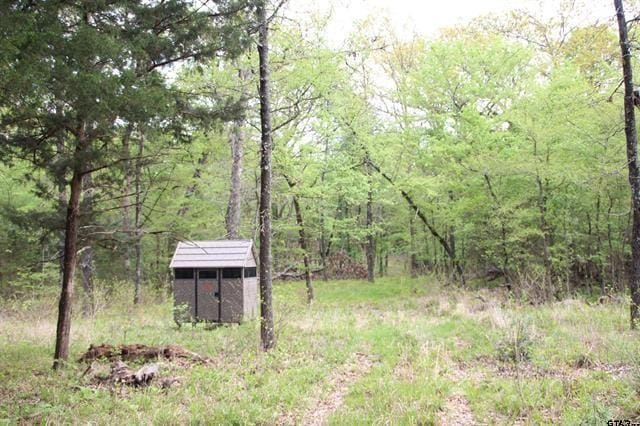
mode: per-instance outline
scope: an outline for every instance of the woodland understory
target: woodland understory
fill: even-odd
[[[289,19],[287,4],[248,0],[214,2],[195,11],[190,2],[32,4],[6,1],[1,5],[0,89],[0,296],[7,302],[60,292],[59,333],[69,335],[72,302],[80,297],[84,316],[96,312],[96,286],[133,288],[133,302],[138,305],[145,289],[171,292],[170,258],[178,241],[252,238],[260,250],[260,278],[269,282],[262,297],[270,305],[271,279],[305,279],[308,302],[314,298],[313,279],[366,279],[371,282],[388,275],[435,276],[454,288],[502,287],[520,302],[538,304],[584,295],[604,301],[630,292],[636,314],[640,271],[640,186],[637,181],[637,153],[629,145],[634,98],[630,71],[636,62],[623,49],[634,44],[637,3],[629,2],[626,20],[596,21],[589,18],[588,3],[559,1],[552,16],[539,16],[525,8],[500,16],[480,17],[463,26],[448,28],[429,38],[394,34],[384,16],[369,17],[337,47],[323,31],[330,17],[319,14]],[[67,359],[68,342],[56,350],[56,359]],[[267,335],[266,350],[276,341]]]
[[[390,16],[372,13],[339,41],[326,31],[333,18],[330,12],[294,13],[296,0],[33,2],[0,0],[0,423],[54,423],[381,424],[601,424],[609,419],[640,419],[637,327],[640,319],[640,172],[635,115],[640,96],[634,81],[640,2],[613,0],[609,20],[594,20],[589,0],[526,2],[509,13],[481,17],[428,35],[394,33]],[[199,324],[175,326],[170,261],[178,241],[252,239],[256,245],[261,318],[232,325]]]

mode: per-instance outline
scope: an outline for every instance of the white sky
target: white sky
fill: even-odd
[[[427,36],[434,35],[441,29],[466,22],[477,16],[507,12],[512,9],[527,9],[538,15],[548,16],[555,13],[559,0],[453,0],[449,1],[437,0],[289,0],[288,10],[305,17],[314,12],[326,13],[332,9],[333,13],[327,32],[330,41],[336,43],[342,41],[354,28],[354,23],[370,15],[389,16],[396,34],[402,37],[409,37],[415,33]],[[595,18],[602,21],[613,20],[613,0],[577,0],[583,5],[582,10],[588,19]]]

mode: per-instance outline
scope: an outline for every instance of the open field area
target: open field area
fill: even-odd
[[[316,303],[307,308],[302,282],[278,284],[274,287],[277,348],[266,355],[259,351],[258,321],[212,329],[202,326],[177,328],[172,319],[171,301],[149,300],[135,308],[127,295],[114,295],[90,320],[79,317],[73,321],[71,354],[74,361],[93,343],[142,343],[152,345],[179,345],[212,359],[209,364],[191,366],[159,360],[161,374],[178,377],[180,382],[168,388],[97,387],[82,375],[87,366],[73,361],[59,373],[51,370],[56,314],[55,299],[2,307],[0,329],[0,423],[60,423],[129,424],[133,423],[298,424],[605,424],[609,418],[640,419],[639,338],[628,330],[628,303],[623,300],[601,304],[575,299],[539,306],[519,305],[497,290],[463,291],[437,285],[435,278],[415,278],[382,278],[372,285],[363,281],[316,282]]]

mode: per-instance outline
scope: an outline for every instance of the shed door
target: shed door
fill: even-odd
[[[220,271],[222,271],[221,284],[223,295],[221,306],[221,322],[240,322],[243,318],[243,287],[242,268],[225,268]]]
[[[197,294],[197,315],[199,319],[211,321],[219,321],[220,317],[220,289],[217,269],[198,269]]]
[[[191,268],[179,268],[174,270],[175,277],[174,286],[174,290],[175,306],[178,308],[175,313],[176,315],[176,319],[182,321],[190,321],[196,317],[196,302],[195,281],[194,270]]]

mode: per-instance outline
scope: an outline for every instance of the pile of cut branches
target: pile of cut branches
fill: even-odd
[[[330,255],[326,260],[327,269],[326,272],[326,276],[330,279],[366,279],[367,275],[366,267],[360,263],[343,251],[338,251]]]
[[[167,388],[180,381],[180,377],[159,377],[160,361],[168,361],[176,363],[184,368],[196,364],[210,364],[212,360],[178,346],[173,345],[156,347],[142,344],[123,344],[115,346],[107,344],[95,345],[91,344],[89,348],[78,360],[78,362],[91,363],[84,372],[82,377],[87,377],[92,384],[99,386],[108,386],[123,385],[135,387],[144,387],[153,384],[163,388]],[[136,369],[130,367],[123,361],[140,361],[147,362],[153,360],[157,362],[147,363]],[[98,362],[102,360],[111,361],[109,369],[104,363]]]

